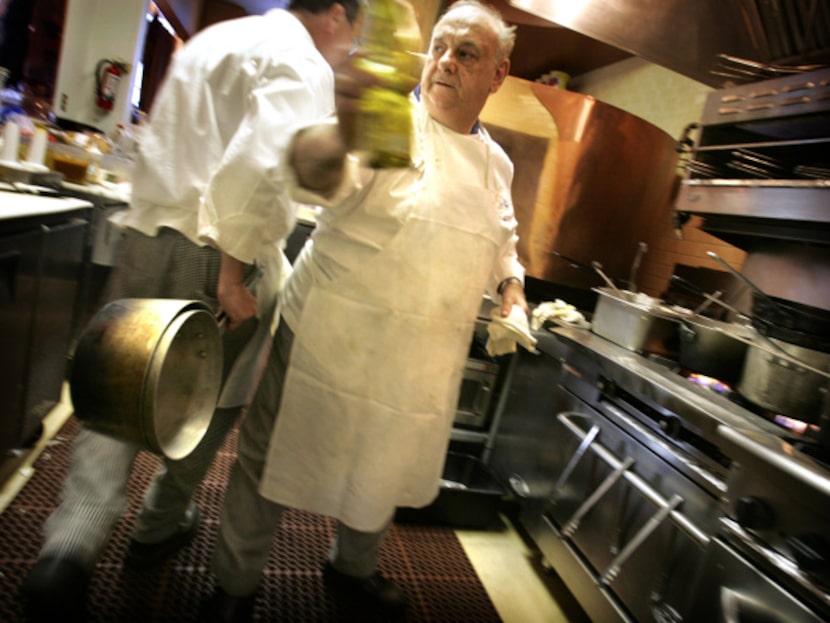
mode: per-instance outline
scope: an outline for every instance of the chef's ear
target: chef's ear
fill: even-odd
[[[494,93],[498,91],[504,82],[509,73],[510,65],[510,59],[504,59],[497,67],[490,86],[490,93]]]

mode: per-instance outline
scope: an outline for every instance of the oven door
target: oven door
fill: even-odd
[[[728,544],[716,538],[710,544],[694,601],[688,617],[688,621],[705,621],[713,623],[817,623],[828,620],[818,615],[801,603],[795,596],[765,574]]]
[[[574,400],[574,409],[557,414],[559,428],[555,443],[560,447],[559,472],[543,516],[547,530],[541,531],[540,548],[561,577],[583,575],[582,585],[572,589],[594,620],[615,621],[654,621],[662,623],[686,620],[685,614],[690,608],[705,549],[719,512],[716,497],[678,472],[651,450],[643,438],[651,433],[619,411],[615,421],[579,400]],[[603,412],[615,413],[614,407],[603,406]]]
[[[454,421],[454,425],[480,429],[487,427],[492,400],[495,392],[500,365],[494,363],[471,358],[466,363],[459,394],[459,400]]]

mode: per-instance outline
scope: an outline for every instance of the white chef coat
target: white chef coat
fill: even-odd
[[[294,226],[294,212],[286,192],[281,168],[286,145],[294,133],[294,127],[330,115],[334,109],[333,73],[300,20],[285,10],[273,10],[264,14],[220,22],[196,34],[174,57],[151,113],[151,122],[142,136],[133,176],[133,191],[130,209],[112,217],[114,222],[153,235],[162,226],[174,228],[198,244],[212,244],[247,264],[253,262],[263,247],[282,242]]]
[[[130,208],[111,217],[116,225],[132,227],[152,237],[162,227],[174,228],[196,244],[214,246],[246,263],[257,263],[262,276],[253,289],[258,305],[259,329],[236,360],[219,401],[219,407],[232,407],[249,403],[270,344],[273,318],[277,317],[276,294],[290,268],[280,250],[295,224],[296,207],[286,189],[283,170],[285,148],[295,131],[293,127],[331,116],[334,110],[334,74],[302,23],[290,12],[277,9],[261,15],[220,22],[196,34],[173,58],[140,144],[133,177],[133,190]]]

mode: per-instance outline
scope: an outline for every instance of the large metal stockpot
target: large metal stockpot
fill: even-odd
[[[135,443],[145,449],[176,460],[188,455],[204,436],[218,400],[222,374],[222,345],[219,327],[210,309],[199,301],[168,299],[122,299],[107,304],[98,311],[83,331],[74,354],[70,376],[70,390],[75,414],[91,429],[106,435]]]
[[[827,379],[830,374],[830,353],[813,350],[772,338],[758,339],[748,348],[744,368],[737,388],[740,394],[757,405],[776,413],[810,423],[817,423],[822,415],[823,393],[827,391]]]

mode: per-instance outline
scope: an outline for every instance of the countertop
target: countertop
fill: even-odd
[[[90,202],[79,198],[51,196],[47,194],[36,194],[15,191],[13,186],[0,182],[0,220],[7,221],[15,219],[56,214],[94,207]]]
[[[73,194],[83,196],[85,195],[91,198],[97,198],[107,200],[116,203],[129,203],[131,192],[131,184],[127,182],[123,182],[119,184],[104,182],[100,184],[79,184],[62,181],[61,186],[64,190]]]

